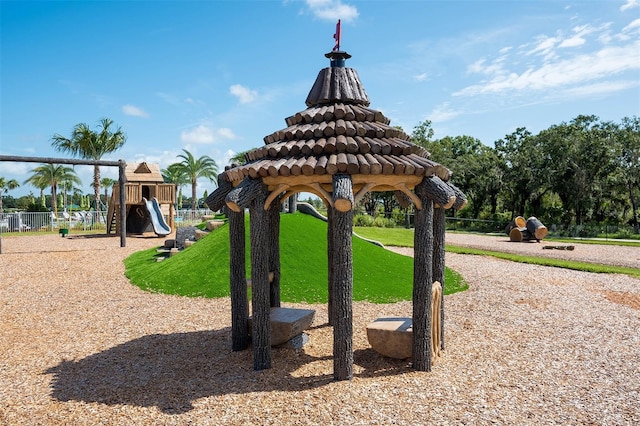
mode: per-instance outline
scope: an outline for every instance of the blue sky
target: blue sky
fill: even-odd
[[[595,114],[603,120],[619,121],[626,116],[640,115],[640,0],[576,1],[363,1],[337,0],[229,1],[1,1],[1,66],[0,155],[59,157],[66,155],[52,150],[49,139],[56,133],[69,136],[74,125],[83,121],[96,129],[99,118],[111,117],[129,136],[125,148],[103,159],[155,162],[166,168],[183,149],[214,158],[222,170],[233,153],[261,146],[264,136],[285,127],[284,118],[306,108],[304,102],[319,70],[329,65],[323,54],[331,50],[336,21],[342,19],[342,48],[354,56],[346,63],[357,70],[374,108],[383,111],[394,125],[400,125],[409,133],[421,120],[431,119],[436,137],[470,135],[488,145],[523,126],[534,133],[582,114]],[[0,175],[23,182],[35,164],[1,162]],[[91,167],[76,166],[86,192],[90,192]],[[38,190],[25,184],[8,194],[16,196]],[[199,195],[215,186],[204,181],[199,184]],[[117,177],[117,170],[103,169],[103,176]]]

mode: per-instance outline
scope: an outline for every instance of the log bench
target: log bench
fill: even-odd
[[[271,346],[277,346],[282,345],[300,334],[311,326],[313,322],[315,314],[315,310],[291,308],[273,307],[270,311],[271,333]],[[252,317],[249,317],[248,326],[250,335],[252,332]]]
[[[403,359],[412,358],[413,335],[412,324],[412,318],[408,317],[381,317],[368,324],[366,329],[369,343],[375,351],[384,356],[397,359]],[[437,281],[433,283],[432,292],[431,321],[431,338],[432,360],[440,355],[441,341],[440,334],[441,330],[440,325],[440,314],[442,295],[442,288],[439,282]]]

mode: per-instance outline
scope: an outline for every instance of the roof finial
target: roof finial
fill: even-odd
[[[330,60],[331,67],[345,67],[345,60],[351,57],[348,53],[340,50],[341,34],[341,20],[339,19],[336,25],[336,31],[333,37],[335,41],[335,44],[331,52],[325,54],[325,57],[329,58]]]

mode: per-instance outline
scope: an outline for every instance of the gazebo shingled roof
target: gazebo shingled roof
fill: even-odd
[[[425,341],[426,325],[431,315],[422,306],[430,302],[432,280],[444,281],[444,208],[463,208],[467,201],[463,193],[448,182],[451,176],[450,170],[430,160],[426,150],[410,141],[410,137],[400,129],[390,126],[390,121],[382,112],[369,108],[369,99],[356,71],[343,65],[350,55],[339,50],[324,55],[331,60],[331,66],[320,71],[306,101],[308,108],[285,119],[287,127],[264,137],[265,145],[246,153],[246,163],[228,168],[218,177],[219,187],[207,198],[207,203],[214,212],[226,206],[229,215],[232,261],[231,269],[233,350],[244,349],[248,344],[242,298],[246,301],[246,287],[244,275],[244,245],[237,234],[244,235],[244,211],[248,206],[251,218],[254,368],[270,368],[269,307],[279,306],[279,203],[291,195],[300,192],[310,192],[319,196],[328,207],[328,219],[329,281],[329,319],[334,328],[334,375],[336,379],[348,379],[352,377],[351,324],[352,268],[351,233],[353,206],[366,193],[372,191],[395,191],[398,200],[404,207],[413,202],[416,207],[416,263],[414,279],[414,367],[419,370],[431,370],[430,338]],[[438,224],[434,224],[434,205]],[[269,272],[275,278],[269,283]],[[433,242],[434,233],[440,241]],[[260,252],[265,252],[264,258],[260,259]]]

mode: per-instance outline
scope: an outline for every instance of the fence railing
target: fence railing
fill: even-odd
[[[63,229],[89,231],[106,231],[107,211],[77,211],[75,212],[59,212],[57,216],[52,212],[22,212],[0,213],[0,232],[4,233],[47,232],[55,232]],[[175,213],[174,222],[176,227],[190,226],[198,224],[202,222],[204,216],[213,215],[209,209],[199,209],[197,210],[177,210]]]
[[[0,213],[0,233],[47,232],[56,232],[62,229],[87,231],[106,232],[107,211],[78,211],[68,213],[63,211],[56,216],[51,212],[24,212]],[[639,239],[632,226],[606,225],[578,225],[564,226],[544,223],[549,231],[549,236],[560,237],[589,238],[593,237],[610,238],[628,238]],[[484,233],[504,233],[507,222],[452,217],[446,217],[446,229],[453,231],[462,231]],[[177,228],[196,225],[202,222],[204,217],[214,215],[209,209],[183,209],[175,211],[174,223]],[[403,224],[397,227],[413,227],[413,215],[409,214]]]
[[[0,213],[0,231],[5,233],[10,232],[38,232],[55,231],[60,229],[95,230],[106,230],[106,212],[102,211],[79,211],[70,213],[64,212],[57,215],[51,212],[28,212]]]

